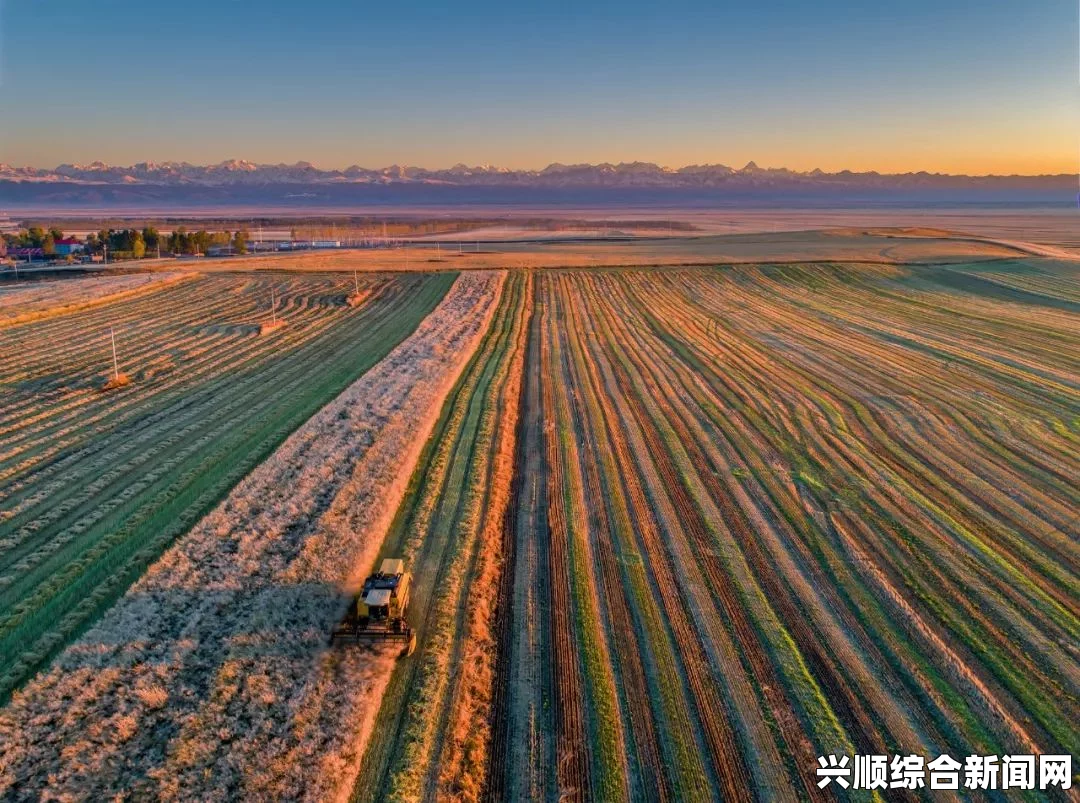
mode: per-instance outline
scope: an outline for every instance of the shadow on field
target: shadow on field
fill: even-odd
[[[946,269],[920,273],[919,278],[927,280],[949,290],[955,290],[992,300],[1024,304],[1075,313],[1080,313],[1080,304],[1069,300],[1011,287],[986,279],[966,273]]]

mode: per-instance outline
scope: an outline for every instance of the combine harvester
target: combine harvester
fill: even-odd
[[[334,630],[331,637],[331,645],[352,644],[368,644],[389,640],[403,642],[402,656],[410,655],[415,648],[416,636],[404,617],[410,591],[411,575],[404,571],[404,560],[397,558],[388,558],[383,560],[380,570],[366,578],[360,593],[343,620]]]

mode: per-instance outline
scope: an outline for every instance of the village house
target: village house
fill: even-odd
[[[85,250],[85,245],[76,238],[64,238],[54,242],[55,252],[56,256],[68,256],[81,253]]]

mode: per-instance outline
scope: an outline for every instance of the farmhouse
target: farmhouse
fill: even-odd
[[[56,240],[54,244],[55,248],[55,254],[59,256],[67,256],[83,252],[85,248],[84,244],[75,238],[63,238],[65,239]]]

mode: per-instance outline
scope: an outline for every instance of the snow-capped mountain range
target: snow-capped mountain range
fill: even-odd
[[[985,187],[989,188],[1038,187],[1055,188],[1076,183],[1073,175],[1015,176],[966,176],[921,172],[907,173],[796,171],[783,168],[762,168],[751,162],[740,169],[718,164],[670,168],[644,162],[563,165],[556,163],[539,170],[516,170],[485,165],[471,167],[460,163],[445,170],[396,165],[374,170],[355,165],[344,169],[319,169],[307,161],[293,164],[258,164],[244,160],[230,160],[212,165],[196,165],[185,162],[143,162],[128,166],[114,166],[95,161],[89,164],[64,164],[52,169],[10,166],[0,163],[0,182],[102,185],[197,186],[215,187],[242,185],[431,184],[466,186],[550,187],[654,187],[658,188],[761,187],[856,187],[879,188]]]

